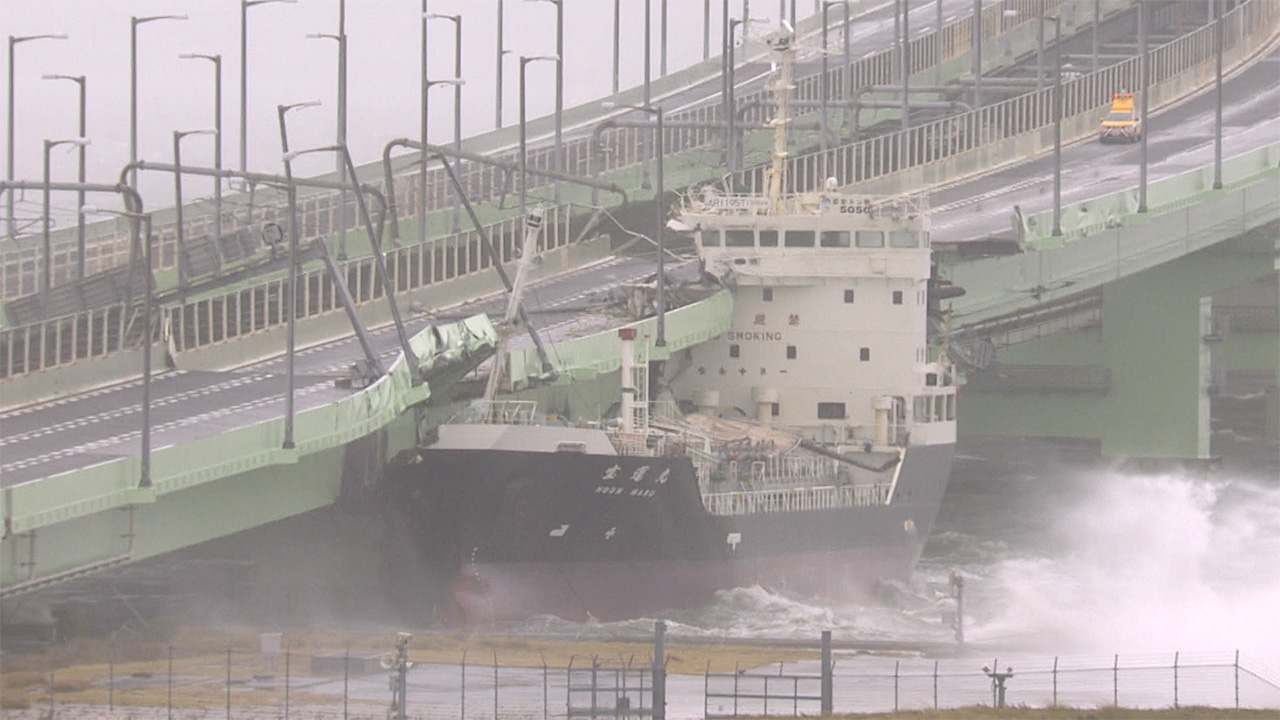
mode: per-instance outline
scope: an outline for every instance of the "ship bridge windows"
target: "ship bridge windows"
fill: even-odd
[[[721,232],[718,230],[706,230],[700,233],[701,243],[703,247],[719,247],[721,244]]]
[[[778,247],[778,230],[762,230],[764,229],[758,231],[758,239],[760,247]]]
[[[894,230],[889,232],[889,239],[890,247],[897,248],[912,248],[919,247],[919,239],[917,233],[910,231]]]
[[[814,243],[815,239],[813,231],[791,230],[785,232],[784,241],[785,247],[814,247]]]
[[[755,243],[754,230],[725,230],[725,247],[754,247]]]
[[[819,402],[817,405],[817,415],[818,419],[842,420],[846,418],[846,404],[841,402]]]
[[[773,288],[762,288],[762,301],[767,302],[772,302],[773,298]]]
[[[854,297],[855,297],[853,289],[844,289],[844,302],[851,305],[854,301]]]
[[[896,290],[892,292],[892,304],[897,305],[903,304],[904,298],[902,290]]]
[[[823,247],[829,247],[846,248],[850,247],[850,235],[849,231],[821,231],[820,244]]]
[[[884,231],[861,230],[856,232],[856,246],[860,248],[880,248],[884,247]]]

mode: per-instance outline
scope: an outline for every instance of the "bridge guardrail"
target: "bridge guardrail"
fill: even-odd
[[[1214,170],[1212,164],[1149,183],[1147,193],[1147,213],[1139,213],[1139,189],[1133,188],[1061,206],[1060,222],[1062,236],[1052,236],[1053,210],[1048,210],[1026,216],[1024,220],[1024,241],[1027,246],[1039,249],[1058,247],[1074,239],[1107,229],[1146,222],[1150,217],[1186,207],[1276,174],[1280,165],[1280,142],[1224,159],[1222,163],[1222,189],[1213,190]]]
[[[612,153],[597,153],[591,137],[564,141],[565,171],[586,176],[633,167],[651,157],[650,130],[643,128],[612,128],[601,134],[613,147]],[[44,263],[43,248],[36,235],[19,238],[16,248],[0,239],[0,299],[7,300],[37,292],[35,269]],[[843,96],[846,69],[856,87],[893,82],[900,74],[901,52],[893,47],[853,61],[848,69],[836,61],[828,71],[831,103],[838,103]],[[721,132],[706,128],[676,128],[676,123],[711,123],[724,121],[722,104],[716,102],[666,116],[673,126],[664,130],[666,156],[717,143]],[[91,240],[86,250],[86,272],[106,270],[131,258],[129,233],[119,220],[90,225]],[[1004,0],[983,9],[981,24],[984,42],[990,42],[1012,27],[1030,25],[1028,16],[1068,4],[1070,0]],[[472,200],[494,200],[519,192],[516,175],[508,169],[463,161],[456,166],[460,182]],[[333,235],[341,223],[339,195],[331,192],[303,193],[299,197],[300,239],[306,240]],[[943,27],[941,49],[944,64],[965,57],[971,51],[973,18],[969,15]],[[54,287],[72,281],[76,249],[74,232],[55,232],[51,268]],[[175,222],[157,216],[154,220],[156,270],[174,269],[178,262]],[[398,218],[422,218],[418,188],[423,176],[417,171],[402,173],[396,184],[396,209]],[[439,167],[427,170],[427,214],[452,208],[452,190],[445,172]],[[937,30],[912,39],[909,46],[913,74],[938,65]],[[259,222],[280,222],[286,218],[284,195],[258,188],[255,204]],[[215,235],[213,214],[188,213],[183,235],[187,238]],[[821,95],[821,78],[814,74],[797,79],[796,99],[817,101]],[[554,147],[530,148],[526,160],[530,169],[552,170]],[[361,231],[353,197],[348,193],[347,229],[358,235]],[[223,221],[223,234],[248,229],[231,213]],[[735,98],[739,108],[764,100],[764,90]],[[553,180],[530,175],[527,186],[530,191],[550,186]],[[1127,7],[1132,0],[1113,0],[1105,5],[1106,15]],[[518,159],[516,152],[492,153],[494,158],[514,166]],[[414,155],[400,156],[401,171],[414,165]],[[763,122],[767,113],[762,106],[747,118]],[[984,65],[1002,61],[998,58],[989,58]],[[763,53],[763,45],[758,45],[752,53]],[[381,188],[380,177],[369,181]]]
[[[860,191],[888,194],[950,182],[1021,160],[1051,147],[1054,120],[1053,87],[1044,89],[901,131],[818,152],[801,154],[787,159],[786,172],[789,193],[821,189],[829,176],[835,176],[841,186],[856,185]],[[1212,79],[1215,56],[1214,26],[1210,24],[1149,51],[1149,106],[1153,111],[1198,89]],[[1086,75],[1063,81],[1063,143],[1095,134],[1100,115],[1115,92],[1141,87],[1141,58],[1137,56]],[[1280,4],[1269,0],[1248,0],[1223,15],[1224,72],[1239,66],[1271,41],[1280,26]],[[760,192],[767,187],[766,167],[758,167],[739,175],[738,182],[750,191]],[[1063,34],[1079,20],[1064,14]]]

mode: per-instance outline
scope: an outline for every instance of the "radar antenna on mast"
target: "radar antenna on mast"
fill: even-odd
[[[791,92],[793,88],[794,66],[796,52],[794,31],[784,22],[784,29],[778,31],[769,36],[766,41],[774,52],[780,55],[770,88],[777,100],[777,111],[770,124],[774,127],[774,147],[771,155],[772,161],[769,174],[768,195],[772,213],[782,212],[782,197],[785,187],[785,173],[787,153],[787,134],[788,126],[791,121],[789,104]]]

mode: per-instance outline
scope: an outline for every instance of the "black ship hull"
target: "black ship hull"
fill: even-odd
[[[706,604],[718,590],[753,585],[835,602],[864,599],[875,594],[882,581],[908,579],[936,517],[947,482],[954,445],[910,447],[888,504],[803,510],[762,507],[715,516],[705,509],[691,462],[680,459],[515,451],[425,449],[420,463],[396,469],[388,479],[389,497],[424,564],[445,573],[452,599],[470,624],[548,614],[571,620],[636,618]]]

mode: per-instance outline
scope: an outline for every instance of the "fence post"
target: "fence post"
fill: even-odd
[[[900,675],[899,671],[900,665],[900,661],[895,661],[894,682],[894,711],[896,714],[899,710],[899,681]]]
[[[498,710],[499,702],[498,692],[499,680],[499,668],[496,650],[493,651],[494,671],[494,717],[495,719],[500,717]]]
[[[1239,650],[1236,650],[1235,653],[1233,665],[1234,669],[1234,681],[1235,703],[1235,709],[1239,709],[1239,674],[1240,670],[1239,655]]]
[[[549,711],[548,704],[548,669],[544,652],[540,652],[542,661],[543,675],[543,712],[544,720],[547,720]]]
[[[111,659],[106,666],[106,711],[111,712],[115,712],[115,637],[111,641]],[[1235,674],[1239,677],[1239,672]]]
[[[169,720],[172,720],[173,714],[172,694],[173,684],[173,647],[170,643],[167,648],[168,658],[167,695],[167,716]]]
[[[704,717],[709,716],[709,689],[710,667],[710,659],[708,659],[704,673]]]
[[[285,658],[285,676],[284,699],[284,719],[288,720],[290,707],[289,703],[290,699],[289,695],[290,685],[291,651],[288,643],[286,643]]]
[[[344,655],[344,667],[343,690],[343,719],[347,720],[348,716],[349,691],[350,649],[350,641],[345,642]]]
[[[49,678],[49,716],[50,720],[55,719],[55,687],[56,649],[52,649],[50,653]]]
[[[466,662],[467,650],[464,649],[461,662],[461,678],[460,701],[460,711],[459,716],[460,720],[465,720],[465,700],[466,678]]]
[[[1052,672],[1053,686],[1053,694],[1052,707],[1056,708],[1058,703],[1058,656],[1055,656]]]
[[[821,636],[822,645],[821,649],[820,712],[822,716],[830,716],[833,712],[833,675],[832,652],[832,636],[830,630],[824,630]]]
[[[1114,655],[1113,670],[1113,706],[1118,707],[1118,654]]]
[[[230,720],[231,716],[231,692],[232,670],[232,641],[229,636],[227,646],[226,677],[226,719]]]
[[[665,696],[666,684],[665,661],[665,622],[658,620],[655,624],[654,653],[654,663],[652,672],[653,682],[653,720],[665,720],[666,701]]]
[[[1179,706],[1178,687],[1178,668],[1179,652],[1175,652],[1173,669],[1174,689],[1174,706],[1176,710]]]
[[[939,662],[935,660],[933,675],[933,703],[936,711],[938,708],[938,668]]]

